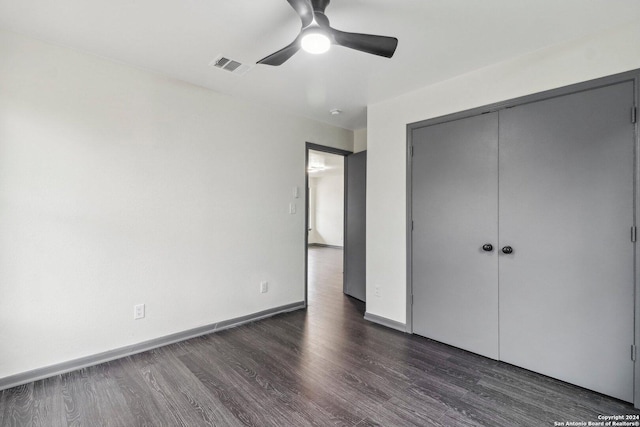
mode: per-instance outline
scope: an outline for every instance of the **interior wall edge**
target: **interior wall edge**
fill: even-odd
[[[407,330],[407,325],[403,323],[399,322],[380,316],[373,314],[369,312],[365,312],[364,319],[371,322],[393,329],[403,332],[411,332]]]

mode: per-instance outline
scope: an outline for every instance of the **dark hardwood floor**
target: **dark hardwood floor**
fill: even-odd
[[[364,304],[343,295],[341,290],[342,252],[336,249],[310,248],[310,283],[308,308],[100,365],[3,391],[0,395],[0,426],[195,426],[206,425],[229,426],[370,426],[548,426],[567,421],[598,422],[598,415],[640,414],[628,404],[512,366],[491,360],[423,338],[388,329],[363,320]]]

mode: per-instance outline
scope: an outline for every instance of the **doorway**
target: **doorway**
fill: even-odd
[[[345,221],[347,205],[346,176],[346,157],[352,153],[348,151],[315,144],[307,143],[305,167],[306,183],[305,260],[305,303],[309,305],[309,294],[311,277],[315,281],[322,276],[321,272],[330,272],[340,288],[344,287],[345,245]],[[314,286],[320,285],[314,282]]]
[[[309,164],[307,168],[309,200],[308,209],[308,247],[313,248],[327,248],[343,250],[344,242],[344,212],[345,208],[344,173],[345,156],[313,150],[309,150]]]

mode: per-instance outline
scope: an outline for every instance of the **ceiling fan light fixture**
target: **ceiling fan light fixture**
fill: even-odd
[[[292,43],[260,60],[256,63],[274,66],[279,66],[288,60],[301,49],[314,54],[319,54],[327,52],[333,44],[366,53],[389,58],[393,57],[398,44],[398,39],[394,37],[346,32],[332,28],[325,11],[331,0],[286,0],[300,17],[302,26],[299,34]]]
[[[322,54],[327,52],[330,48],[331,42],[328,36],[318,31],[309,32],[302,37],[301,41],[301,45],[302,49],[309,53],[314,54]]]

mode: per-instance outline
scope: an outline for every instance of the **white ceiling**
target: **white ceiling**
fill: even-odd
[[[326,11],[332,25],[339,30],[394,36],[400,40],[394,58],[387,59],[335,46],[325,55],[315,56],[301,51],[279,68],[259,64],[241,77],[207,65],[219,54],[250,64],[290,43],[300,30],[299,18],[285,0],[0,0],[0,28],[28,35],[171,76],[181,80],[349,129],[366,127],[366,106],[515,56],[638,20],[640,13],[640,0],[333,0]],[[334,107],[344,111],[339,117],[328,114]]]

